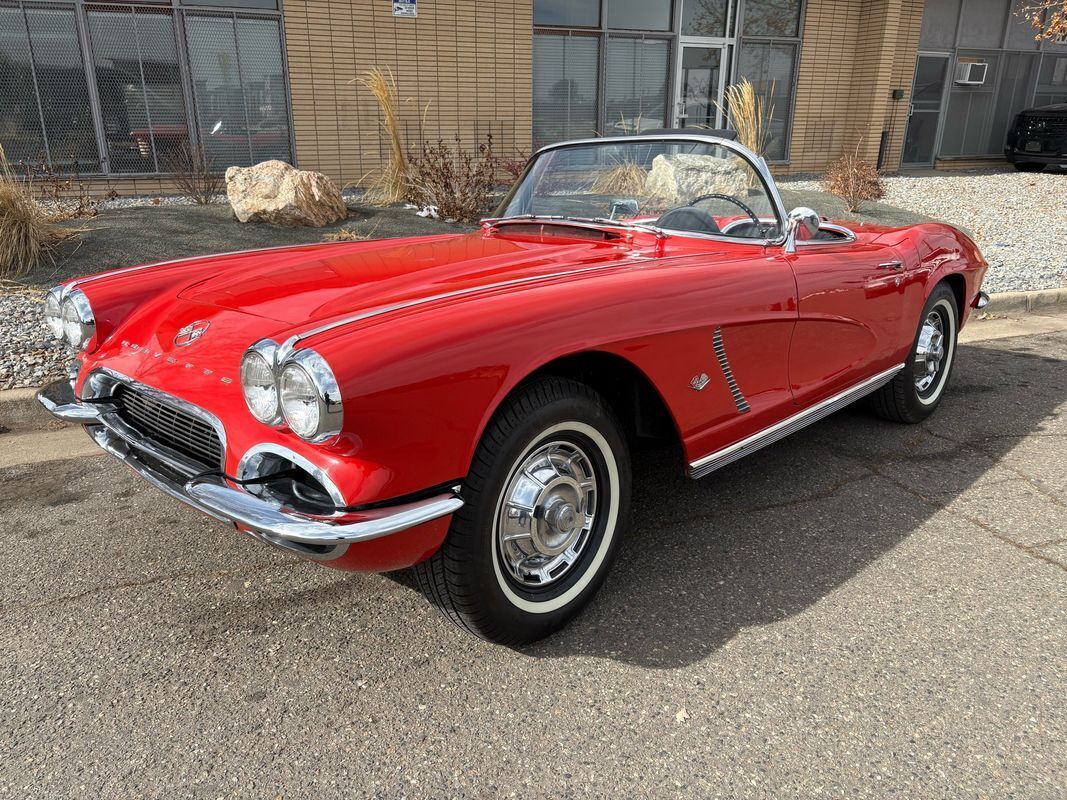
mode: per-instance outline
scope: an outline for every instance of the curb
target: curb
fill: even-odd
[[[993,293],[989,295],[989,304],[980,311],[986,314],[1001,314],[1013,312],[1019,312],[1028,313],[1055,306],[1067,304],[1067,287],[1063,288],[1018,292]]]
[[[6,428],[14,432],[54,430],[60,425],[35,401],[36,389],[14,389],[0,391],[0,430]],[[997,316],[1013,313],[1027,313],[1051,310],[1058,306],[1067,306],[1067,288],[1040,290],[1025,292],[991,293],[989,304],[979,312],[972,312],[972,320],[981,320],[983,316]]]

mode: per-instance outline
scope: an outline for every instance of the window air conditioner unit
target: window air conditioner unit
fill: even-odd
[[[959,85],[977,86],[985,84],[988,68],[988,63],[982,62],[960,62],[956,64],[954,82]]]

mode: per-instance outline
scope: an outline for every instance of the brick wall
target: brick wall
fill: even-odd
[[[284,10],[297,160],[299,167],[323,171],[342,185],[368,180],[388,157],[380,131],[380,116],[373,96],[351,80],[374,66],[393,71],[401,99],[400,119],[409,145],[460,135],[465,146],[473,148],[491,131],[497,152],[506,153],[530,146],[532,107],[532,0],[422,0],[415,19],[392,17],[391,4],[382,0],[285,0]]]
[[[798,76],[789,173],[820,172],[835,158],[859,145],[861,155],[873,162],[877,157],[882,130],[890,132],[884,167],[890,171],[898,167],[911,90],[924,0],[807,0]],[[905,97],[898,101],[891,100],[892,89],[904,89]]]

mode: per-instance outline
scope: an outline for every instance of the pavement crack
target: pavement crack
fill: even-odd
[[[930,507],[967,521],[996,539],[1031,556],[1067,572],[1067,565],[1040,552],[1039,548],[1055,542],[1047,542],[1036,545],[1024,545],[1002,534],[983,520],[972,516],[951,507],[925,495],[921,492],[881,470],[876,466],[866,461],[860,460],[863,465],[872,472]]]
[[[12,604],[0,607],[0,616],[13,612],[50,608],[76,602],[87,597],[138,588],[180,579],[211,578],[223,578],[250,574],[279,569],[291,569],[303,562],[296,562],[267,565],[239,570],[219,570],[199,571],[187,570],[141,579],[135,579],[98,586],[76,593],[34,602]]]
[[[971,450],[1010,472],[1026,483],[1035,491],[1062,508],[1067,508],[1067,503],[1056,494],[1044,488],[1037,479],[1014,467],[1004,459],[995,456],[974,443],[955,439],[945,434],[933,431],[924,426],[923,430],[930,436],[953,444],[960,448]]]

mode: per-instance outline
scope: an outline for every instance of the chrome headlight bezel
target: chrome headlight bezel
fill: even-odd
[[[243,396],[250,413],[256,419],[264,424],[275,426],[281,425],[283,421],[278,393],[278,385],[276,369],[276,364],[278,347],[276,343],[270,340],[261,340],[250,347],[242,357],[239,368],[239,377]],[[248,386],[246,382],[246,362],[253,358],[263,359],[272,379],[271,388],[275,396],[274,414],[268,418],[257,414],[249,397]]]
[[[89,300],[81,290],[75,288],[65,292],[60,306],[64,332],[64,337],[69,344],[78,350],[85,350],[95,334],[96,330],[96,321]]]
[[[343,422],[343,408],[339,385],[331,368],[323,357],[310,348],[292,352],[268,338],[254,343],[241,358],[241,386],[246,405],[253,417],[264,424],[274,427],[288,426],[291,431],[300,438],[314,444],[326,444],[337,438],[341,433]],[[282,390],[282,377],[287,369],[300,370],[313,388],[317,414],[317,423],[313,429],[299,430],[290,419],[293,414],[287,415]],[[254,412],[246,391],[244,367],[246,360],[252,358],[261,358],[271,367],[277,402],[276,415],[270,419],[263,419]]]
[[[279,402],[282,414],[293,433],[306,441],[317,444],[328,442],[340,435],[343,422],[343,409],[339,386],[332,370],[323,357],[313,350],[304,349],[295,352],[283,362],[277,372],[279,391]],[[301,370],[309,380],[314,390],[317,407],[317,420],[313,430],[299,431],[291,421],[291,415],[286,408],[285,394],[282,390],[282,378],[287,370]]]

